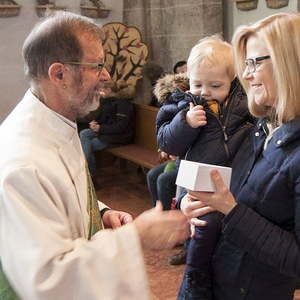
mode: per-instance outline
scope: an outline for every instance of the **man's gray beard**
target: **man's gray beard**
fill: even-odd
[[[71,110],[75,113],[77,117],[76,119],[84,118],[86,116],[92,111],[96,110],[99,106],[100,102],[100,93],[98,89],[94,88],[91,92],[89,92],[87,96],[82,103],[82,105],[78,107],[73,106],[73,101],[74,99],[69,98],[69,102],[71,106]],[[77,89],[81,89],[80,88],[82,84],[82,80],[81,73],[74,73]]]
[[[78,109],[77,114],[77,118],[82,118],[86,116],[92,111],[96,110],[99,106],[100,102],[99,99],[100,97],[97,90],[94,90],[88,94],[84,101],[84,104],[80,107]]]

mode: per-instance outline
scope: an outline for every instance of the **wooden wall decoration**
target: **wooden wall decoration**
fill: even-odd
[[[289,0],[266,0],[267,6],[269,8],[276,9],[281,8],[287,6],[288,6]]]
[[[258,4],[258,0],[234,0],[235,3],[236,1],[236,5],[239,10],[247,11],[250,10],[256,9]]]
[[[135,86],[136,82],[142,75],[142,67],[146,62],[148,55],[148,48],[142,41],[141,35],[139,31],[136,27],[128,27],[121,23],[108,23],[102,27],[104,36],[103,44],[106,60],[106,66],[113,80],[118,83],[123,82],[129,85]]]
[[[12,17],[17,16],[19,15],[21,6],[18,4],[13,0],[0,0],[0,17]]]
[[[88,17],[93,18],[107,18],[109,15],[111,10],[105,7],[105,6],[102,1],[98,0],[88,0],[90,1],[85,0],[81,0],[80,4],[81,14]]]
[[[37,4],[35,8],[36,8],[36,13],[38,17],[44,17],[46,12],[47,11],[64,10],[66,10],[66,7],[64,6],[58,6],[55,4],[55,0],[36,0]]]

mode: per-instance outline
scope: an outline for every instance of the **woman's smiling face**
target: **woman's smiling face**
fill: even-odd
[[[254,101],[258,105],[270,106],[274,106],[277,94],[276,87],[274,79],[272,62],[270,58],[259,61],[256,62],[256,69],[254,72],[250,72],[247,66],[244,72],[243,78],[249,81],[249,91],[253,96]],[[268,56],[270,55],[269,51],[267,47],[262,38],[255,36],[250,36],[247,42],[246,51],[246,59],[254,59],[259,57]]]

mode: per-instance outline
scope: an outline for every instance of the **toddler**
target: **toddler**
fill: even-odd
[[[191,50],[187,63],[187,75],[189,79],[190,91],[185,93],[178,91],[172,95],[160,110],[157,119],[157,130],[159,147],[165,152],[192,161],[230,167],[234,157],[253,125],[254,120],[248,111],[246,94],[235,75],[232,46],[215,35],[201,40]],[[211,287],[211,258],[220,233],[222,215],[216,211],[200,218],[208,223],[205,227],[195,227],[195,234],[189,243],[186,268],[177,300],[190,299],[208,300],[213,298]],[[186,194],[185,190],[177,200],[180,207],[180,200]]]

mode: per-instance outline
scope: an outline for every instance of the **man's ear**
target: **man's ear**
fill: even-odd
[[[50,81],[56,85],[62,86],[65,85],[65,79],[66,71],[65,66],[61,63],[54,63],[49,67],[48,72],[48,74]]]

